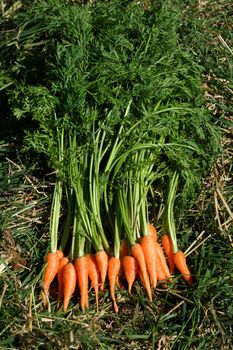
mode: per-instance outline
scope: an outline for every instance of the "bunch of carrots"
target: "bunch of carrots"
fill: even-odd
[[[63,299],[63,310],[67,310],[70,300],[77,286],[80,293],[80,306],[83,311],[88,307],[88,300],[89,280],[94,289],[96,298],[96,305],[98,310],[98,293],[104,289],[106,277],[108,277],[111,298],[113,299],[115,313],[118,309],[115,296],[115,285],[123,286],[122,282],[125,278],[128,284],[128,290],[130,294],[134,281],[139,278],[146,290],[149,300],[152,301],[152,294],[151,290],[156,288],[159,281],[163,286],[167,286],[167,282],[172,283],[173,281],[172,277],[176,267],[187,283],[192,286],[192,278],[186,263],[186,259],[184,253],[180,251],[174,252],[170,235],[164,233],[162,236],[162,247],[157,240],[157,231],[153,224],[148,224],[148,230],[149,234],[141,238],[140,241],[132,246],[125,240],[121,242],[119,258],[109,256],[104,250],[77,258],[73,262],[67,257],[59,249],[54,252],[50,252],[46,257],[46,265],[44,274],[43,291],[48,296],[50,286],[57,275],[58,295],[59,300]],[[166,254],[168,261],[168,265],[165,255]]]
[[[152,182],[157,176],[157,172],[153,172],[154,162],[153,152],[154,144],[140,142],[131,150],[123,150],[122,125],[112,146],[107,145],[108,157],[103,160],[102,156],[107,154],[104,144],[106,134],[104,129],[100,129],[95,133],[94,144],[90,153],[86,151],[80,159],[71,157],[77,154],[77,142],[75,137],[69,137],[69,153],[71,166],[67,175],[69,180],[66,184],[67,212],[62,238],[58,246],[58,231],[63,187],[59,176],[55,186],[51,218],[51,251],[46,258],[46,265],[44,274],[43,289],[44,294],[48,297],[50,285],[57,275],[59,301],[63,299],[63,310],[66,311],[77,286],[80,294],[80,306],[83,311],[88,307],[88,300],[89,282],[95,293],[97,310],[99,292],[104,290],[106,280],[108,277],[111,298],[113,302],[115,313],[119,312],[115,294],[116,286],[122,287],[127,280],[129,294],[135,281],[138,277],[145,289],[150,301],[152,301],[152,290],[156,289],[158,281],[165,287],[169,283],[173,283],[173,275],[176,267],[188,284],[192,286],[192,278],[186,263],[185,255],[178,250],[173,212],[178,183],[179,175],[176,171],[169,177],[164,216],[163,233],[161,241],[162,245],[158,242],[157,230],[154,225],[149,224],[148,203],[147,195]],[[64,145],[64,133],[61,132],[59,145]],[[164,140],[160,139],[156,145],[163,145]],[[62,147],[60,154],[64,156],[65,152]],[[104,219],[109,223],[105,227],[103,223]],[[127,172],[121,182],[123,171]],[[107,236],[106,230],[111,231]],[[67,247],[70,252],[66,255]],[[133,165],[133,170],[128,165]]]

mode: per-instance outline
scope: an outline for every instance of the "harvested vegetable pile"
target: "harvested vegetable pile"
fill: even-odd
[[[89,282],[94,289],[98,308],[98,293],[106,289],[106,277],[116,313],[119,307],[115,295],[115,286],[128,287],[129,294],[137,277],[151,302],[158,283],[164,288],[175,282],[177,273],[191,287],[196,272],[188,270],[184,248],[179,246],[179,232],[176,236],[176,218],[185,213],[196,199],[201,189],[202,181],[209,171],[219,151],[219,136],[211,113],[203,106],[202,67],[196,63],[192,53],[179,48],[177,34],[177,14],[171,7],[168,13],[168,3],[161,6],[156,2],[147,7],[130,2],[116,0],[108,2],[102,1],[81,6],[70,1],[37,1],[23,19],[15,17],[12,30],[6,33],[7,46],[2,45],[2,69],[7,96],[12,114],[25,124],[24,150],[41,154],[55,175],[55,183],[51,209],[49,233],[50,237],[43,282],[44,302],[48,302],[50,285],[57,275],[57,286],[58,299],[63,301],[63,308],[65,312],[77,287],[80,307],[84,311],[88,306],[88,294]],[[156,227],[159,231],[158,239]]]

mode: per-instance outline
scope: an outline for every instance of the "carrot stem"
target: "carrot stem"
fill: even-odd
[[[72,207],[74,203],[73,197],[73,190],[69,190],[66,186],[66,190],[67,208],[67,213],[63,231],[61,241],[59,245],[59,248],[64,251],[66,247],[67,243],[69,239],[71,222],[73,216]]]
[[[58,232],[60,213],[61,207],[62,195],[63,183],[58,178],[59,174],[58,172],[57,176],[54,189],[52,204],[51,208],[50,223],[50,237],[51,253],[55,253],[57,249],[58,237]],[[60,134],[58,130],[58,138],[59,160],[61,163],[63,159],[64,145],[64,130],[63,128]]]
[[[174,205],[178,183],[179,175],[176,170],[171,178],[169,178],[168,193],[166,207],[165,219],[163,225],[163,230],[164,232],[168,232],[171,238],[173,248],[173,252],[176,253],[178,250],[176,232],[175,228],[174,209]]]
[[[57,249],[58,235],[58,230],[60,214],[61,205],[62,193],[62,182],[58,180],[56,180],[54,191],[52,204],[51,211],[50,230],[50,234],[51,240],[50,238],[51,249],[51,253],[55,253]]]

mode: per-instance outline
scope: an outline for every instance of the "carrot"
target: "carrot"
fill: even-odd
[[[108,263],[108,257],[107,253],[103,250],[96,252],[95,256],[97,264],[99,268],[101,281],[100,288],[101,291],[103,291],[104,287],[105,280],[107,275]]]
[[[59,265],[59,258],[56,252],[54,253],[50,252],[46,257],[46,266],[44,275],[43,288],[45,294],[48,295],[49,291],[49,288],[58,271]]]
[[[139,266],[138,265],[137,274],[139,277],[139,278],[143,284],[144,286],[144,283],[142,273]]]
[[[179,271],[180,271],[184,280],[190,285],[192,285],[192,278],[186,262],[186,258],[184,253],[182,251],[178,251],[178,252],[174,254],[174,261],[175,265]]]
[[[138,264],[136,259],[132,256],[129,256],[127,255],[123,257],[122,262],[123,267],[126,279],[128,283],[128,291],[131,295],[131,289],[136,277],[138,268]]]
[[[129,246],[128,242],[124,239],[121,241],[120,250],[120,261],[121,259],[121,262],[125,255],[126,256],[127,256],[129,252]]]
[[[148,227],[150,235],[151,235],[155,238],[156,242],[158,238],[157,234],[157,231],[154,225],[152,224],[148,224]]]
[[[142,248],[142,247],[138,242],[131,247],[131,252],[137,261],[141,271],[145,288],[149,298],[151,302],[152,300],[152,296],[151,292],[150,283],[146,267],[146,264],[144,254]]]
[[[157,279],[158,281],[162,281],[162,285],[165,287],[167,287],[167,283],[166,281],[167,277],[163,268],[163,264],[162,266],[161,261],[158,255],[157,256],[157,260],[156,269]]]
[[[120,250],[120,258],[121,264],[119,273],[117,277],[116,283],[119,288],[124,289],[124,286],[122,282],[121,283],[121,278],[124,277],[123,259],[124,257],[128,255],[129,251],[129,246],[128,242],[124,239],[121,241]]]
[[[96,299],[97,309],[98,311],[98,276],[99,272],[98,270],[98,266],[95,259],[95,256],[91,255],[89,255],[87,256],[88,264],[88,277],[90,278],[92,286],[93,286],[95,293]]]
[[[75,290],[76,286],[76,271],[74,265],[71,263],[67,263],[63,268],[63,284],[64,300],[63,307],[64,311],[66,311],[70,300]]]
[[[58,283],[58,298],[61,299],[63,295],[63,269],[66,264],[68,264],[69,260],[67,257],[62,257],[64,258],[61,258],[59,262],[59,266],[57,275]]]
[[[121,269],[122,265],[122,261],[121,264],[120,270],[118,275],[116,279],[116,286],[117,284],[118,288],[123,289],[125,289],[125,288],[120,278],[121,278],[123,273],[120,271],[124,271]]]
[[[121,265],[120,270],[119,277],[123,276],[124,271],[122,261],[123,263],[123,258],[128,255],[129,251],[129,245],[128,243],[124,238],[121,242],[120,249],[120,255]]]
[[[166,276],[166,278],[169,278],[169,281],[172,282],[171,274],[168,266],[166,260],[165,256],[163,252],[162,248],[158,242],[156,244],[158,256],[159,256],[160,263],[162,266]]]
[[[119,274],[121,263],[120,259],[119,259],[115,257],[111,257],[108,263],[108,276],[110,287],[110,294],[114,304],[114,309],[117,314],[119,310],[116,302],[115,295],[115,286],[118,274]]]
[[[75,259],[75,267],[77,275],[77,280],[80,292],[80,305],[82,310],[84,310],[86,306],[87,308],[88,306],[88,264],[86,256],[82,256]]]
[[[156,288],[157,284],[156,264],[156,254],[157,256],[156,242],[154,236],[150,236],[148,235],[141,238],[141,244],[143,252],[145,259],[147,270],[150,278],[151,284],[153,288]]]
[[[62,259],[64,255],[62,251],[61,250],[57,250],[56,252],[58,256],[59,260]]]
[[[164,250],[168,259],[168,262],[171,274],[173,275],[174,274],[175,266],[173,258],[174,260],[174,255],[172,243],[170,235],[166,234],[163,234],[161,239]]]

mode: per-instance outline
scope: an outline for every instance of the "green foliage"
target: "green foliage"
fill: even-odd
[[[30,20],[20,24],[19,52],[9,69],[5,68],[9,79],[11,78],[12,87],[9,91],[11,109],[16,116],[36,120],[37,124],[37,131],[26,131],[25,149],[32,148],[47,155],[52,167],[57,168],[57,128],[72,129],[78,136],[78,145],[92,144],[92,128],[97,130],[99,125],[107,123],[108,138],[117,131],[122,120],[126,129],[140,120],[139,130],[135,129],[125,142],[124,149],[131,148],[141,137],[142,143],[158,140],[161,136],[165,138],[165,142],[185,144],[191,147],[169,147],[161,150],[160,160],[179,170],[184,180],[182,196],[184,204],[188,198],[192,199],[203,178],[209,170],[219,150],[218,133],[212,122],[210,113],[201,108],[203,101],[203,92],[201,86],[201,75],[203,68],[195,62],[193,55],[187,50],[182,49],[178,44],[178,34],[179,16],[178,11],[168,1],[161,6],[158,1],[146,8],[117,0],[109,2],[102,1],[86,6],[57,1],[39,1],[29,10]],[[116,110],[119,115],[118,119],[107,119],[107,111]],[[123,120],[120,115],[124,113],[130,99],[132,101],[129,114]],[[38,80],[38,68],[44,66],[45,70]],[[39,60],[34,60],[38,54],[38,45],[42,54]],[[9,51],[4,49],[4,54],[9,56]],[[161,112],[166,108],[171,109],[166,112]],[[155,108],[161,110],[158,115]]]

